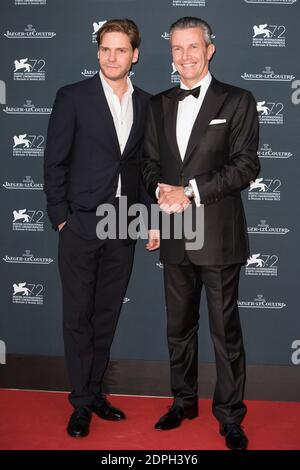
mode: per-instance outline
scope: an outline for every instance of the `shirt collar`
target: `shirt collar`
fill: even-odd
[[[99,74],[100,78],[103,88],[104,89],[106,93],[108,93],[112,95],[114,94],[114,92],[112,88],[108,83],[105,78],[103,74],[100,69]],[[124,93],[127,94],[127,93],[131,96],[134,90],[132,83],[132,82],[128,76],[127,78],[127,82],[128,88],[126,92]]]
[[[197,83],[193,86],[193,88],[197,88],[199,86],[206,89],[209,85],[212,79],[212,76],[209,70],[208,73]],[[190,89],[180,81],[180,88],[187,90]]]

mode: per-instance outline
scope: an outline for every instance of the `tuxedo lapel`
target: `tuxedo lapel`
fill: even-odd
[[[92,102],[90,106],[92,106],[93,114],[99,118],[95,120],[95,132],[99,133],[100,132],[106,133],[108,138],[121,158],[121,154],[116,131],[112,115],[104,93],[103,87],[98,73],[91,80],[91,90]]]
[[[195,147],[200,141],[210,122],[217,114],[219,110],[223,104],[227,96],[227,92],[224,92],[222,88],[217,81],[213,78],[211,83],[207,91],[203,102],[194,124],[191,133],[187,148],[183,162],[185,163],[191,158],[193,151]]]
[[[168,141],[169,146],[175,159],[176,159],[180,166],[182,165],[182,161],[179,150],[177,142],[176,130],[177,112],[178,110],[177,89],[173,88],[166,93],[163,97],[164,124],[165,128],[165,134]]]

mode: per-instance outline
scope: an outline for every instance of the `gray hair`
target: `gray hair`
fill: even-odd
[[[183,17],[179,19],[171,25],[169,32],[170,34],[170,40],[173,32],[176,30],[181,29],[196,28],[198,27],[202,29],[205,42],[207,46],[213,43],[213,35],[212,30],[210,26],[207,22],[200,18],[196,17],[190,17],[186,16],[188,17]]]

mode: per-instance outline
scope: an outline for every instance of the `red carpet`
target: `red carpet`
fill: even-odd
[[[125,422],[107,422],[93,415],[89,436],[79,440],[71,438],[66,434],[65,428],[72,410],[67,400],[67,394],[59,393],[0,390],[0,449],[71,449],[144,450],[159,449],[166,450],[195,449],[220,450],[225,449],[224,440],[218,433],[218,425],[211,412],[211,400],[200,400],[200,413],[199,418],[184,421],[181,427],[171,431],[163,432],[155,431],[152,426],[172,401],[166,398],[155,398],[116,396],[111,397],[110,401],[124,410],[128,416]],[[300,449],[300,403],[247,401],[248,415],[243,423],[249,438],[249,449],[275,450]]]

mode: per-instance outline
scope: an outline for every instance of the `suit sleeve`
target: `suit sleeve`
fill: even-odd
[[[244,92],[241,97],[233,117],[230,131],[229,154],[228,163],[219,168],[200,175],[196,175],[195,178],[200,195],[201,203],[207,205],[215,202],[236,191],[240,191],[248,186],[251,181],[255,179],[260,169],[260,165],[257,152],[259,134],[258,123],[258,118],[255,100],[250,92]]]
[[[48,127],[47,139],[47,143],[45,151],[44,170],[44,190],[46,194],[48,215],[54,229],[61,223],[66,220],[68,211],[67,194],[67,180],[69,164],[70,151],[72,146],[75,127],[75,112],[73,103],[68,93],[63,88],[57,93]]]
[[[142,173],[144,184],[146,189],[153,199],[156,202],[156,197],[155,192],[157,188],[157,184],[161,182],[160,165],[159,146],[157,132],[152,103],[150,103],[146,120],[144,143],[143,150],[142,169]]]

